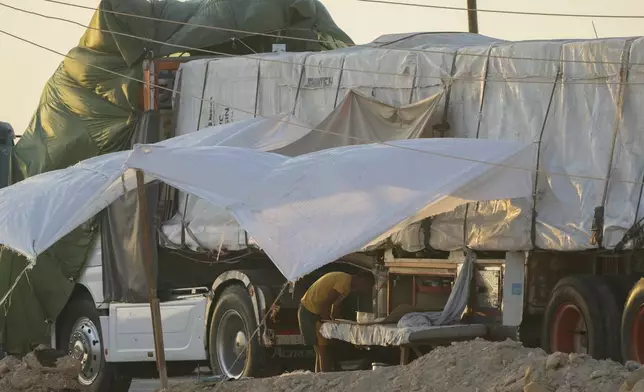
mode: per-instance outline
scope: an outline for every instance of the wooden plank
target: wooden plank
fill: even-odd
[[[429,268],[456,268],[458,264],[462,264],[464,260],[452,259],[421,259],[399,258],[385,261],[385,266],[421,266]],[[477,259],[474,264],[484,264],[503,265],[506,261],[503,259]]]
[[[386,314],[389,315],[391,311],[391,276],[387,276],[387,299],[386,310]]]
[[[417,298],[416,276],[412,276],[412,306],[416,306]]]
[[[162,386],[161,391],[166,391],[168,388],[168,380],[162,326],[160,307],[152,264],[153,260],[151,229],[149,223],[149,215],[146,191],[145,189],[144,174],[142,170],[136,170],[137,190],[139,213],[139,217],[141,221],[143,261],[148,291],[155,350],[155,356]]]
[[[396,267],[389,269],[389,274],[408,275],[420,275],[433,276],[456,277],[456,270],[451,271],[445,270],[431,270],[420,268],[400,268]]]
[[[401,355],[400,361],[400,365],[407,365],[409,362],[410,350],[409,346],[405,345],[404,345],[400,347]]]
[[[393,267],[424,268],[428,268],[451,269],[456,270],[458,266],[458,263],[442,262],[441,263],[435,262],[430,262],[418,260],[408,259],[397,259],[393,261],[389,261],[385,262],[385,267]]]

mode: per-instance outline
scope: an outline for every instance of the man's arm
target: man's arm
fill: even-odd
[[[320,317],[324,320],[328,320],[332,318],[331,312],[333,305],[341,302],[343,298],[341,294],[335,290],[331,290],[325,300],[321,305],[321,312]]]
[[[331,315],[330,313],[331,320],[335,320],[340,313],[341,305],[344,299],[344,298],[341,294],[334,302],[332,305],[331,310]]]

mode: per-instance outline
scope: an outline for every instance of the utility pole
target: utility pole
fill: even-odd
[[[472,33],[478,34],[479,30],[478,29],[477,4],[477,0],[467,0],[468,18],[469,32]]]
[[[142,239],[143,261],[148,288],[155,352],[156,361],[161,383],[161,388],[158,392],[166,392],[168,388],[168,378],[162,327],[160,305],[157,293],[157,286],[156,275],[152,265],[153,260],[152,251],[152,246],[155,246],[152,241],[148,205],[143,171],[136,169],[136,174],[138,198],[139,219],[141,220],[142,230]]]

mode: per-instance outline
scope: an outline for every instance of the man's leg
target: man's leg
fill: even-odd
[[[327,345],[322,345],[318,347],[320,360],[320,364],[321,372],[329,372],[333,371],[331,364],[331,357]]]
[[[318,345],[317,336],[317,316],[314,315],[301,305],[298,311],[298,317],[299,321],[300,331],[304,338],[304,341],[307,346],[312,346],[315,351],[315,371],[319,372],[321,367],[320,362],[320,358],[317,346]]]
[[[317,373],[321,372],[320,361],[320,357],[319,353],[318,348],[317,346],[314,346],[315,356],[315,373]]]
[[[320,330],[322,322],[316,323],[317,339],[317,351],[319,355],[320,367],[320,372],[328,372],[332,371],[330,356],[329,347],[328,348],[329,341],[321,335]]]

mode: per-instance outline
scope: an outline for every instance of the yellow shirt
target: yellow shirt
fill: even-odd
[[[334,290],[340,293],[342,297],[346,297],[350,293],[351,287],[351,275],[341,272],[332,272],[324,275],[311,285],[302,298],[301,302],[306,309],[315,314],[319,315],[322,311],[321,306],[328,297],[329,293]]]

